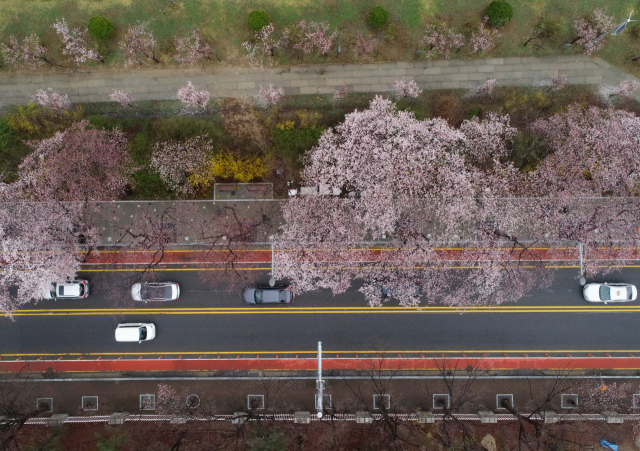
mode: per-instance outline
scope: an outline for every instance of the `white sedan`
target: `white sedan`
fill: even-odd
[[[162,282],[158,283],[146,282],[141,283],[137,283],[132,286],[131,293],[134,301],[167,301],[178,300],[180,293],[180,289],[178,284],[173,282]]]
[[[631,284],[619,283],[592,283],[584,286],[583,293],[585,300],[592,302],[602,302],[606,304],[609,302],[624,302],[635,301],[637,297],[637,287]]]

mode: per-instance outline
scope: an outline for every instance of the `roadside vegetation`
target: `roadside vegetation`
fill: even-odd
[[[0,4],[0,41],[11,47],[10,37],[14,36],[18,45],[26,38],[35,37],[30,47],[35,51],[36,43],[45,49],[30,65],[14,61],[5,48],[2,68],[13,67],[39,71],[64,67],[84,67],[96,70],[128,64],[132,48],[147,55],[133,63],[157,67],[179,63],[248,65],[251,52],[245,44],[261,46],[260,27],[268,24],[272,29],[267,49],[275,64],[285,65],[410,60],[427,57],[432,47],[428,40],[429,30],[442,25],[447,39],[454,37],[456,43],[449,57],[454,58],[538,56],[592,52],[584,46],[592,37],[589,33],[594,30],[598,36],[602,30],[627,18],[636,4],[619,0],[608,2],[604,10],[601,2],[575,0],[556,2],[544,0],[482,2],[437,0],[428,4],[417,0],[406,0],[401,2],[361,0],[346,3],[332,0],[318,3],[277,0],[226,2],[222,0],[182,2],[174,0],[111,0],[100,2],[51,0],[46,2],[16,0]],[[596,55],[631,73],[640,74],[639,52],[640,27],[636,21],[620,35],[605,37],[594,51]],[[198,35],[197,50],[185,61],[185,47],[194,48],[193,32]],[[308,41],[318,44],[315,48]]]

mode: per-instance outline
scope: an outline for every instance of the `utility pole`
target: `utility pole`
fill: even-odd
[[[318,378],[316,382],[317,390],[318,391],[317,396],[316,404],[317,416],[320,419],[323,415],[323,399],[324,395],[323,393],[325,382],[322,378],[322,343],[318,341]]]

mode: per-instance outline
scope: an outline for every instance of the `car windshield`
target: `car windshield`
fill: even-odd
[[[140,327],[140,340],[145,340],[147,336],[147,331],[146,327]]]
[[[633,292],[631,287],[627,287],[626,290],[627,288],[627,296],[628,300],[632,300]]]
[[[600,288],[599,292],[600,298],[602,301],[607,301],[611,300],[610,292],[610,288],[607,286],[602,285]]]
[[[263,291],[262,289],[256,289],[255,292],[255,302],[258,304],[262,303],[262,299]]]
[[[79,287],[79,294],[80,296],[84,295],[84,285],[80,284]]]
[[[64,291],[64,286],[62,285],[58,287],[58,291],[60,296],[64,296],[65,292]]]

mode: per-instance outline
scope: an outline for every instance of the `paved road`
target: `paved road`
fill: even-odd
[[[104,288],[95,288],[87,300],[61,301],[43,301],[25,311],[29,316],[16,316],[13,323],[6,319],[0,328],[0,356],[6,359],[10,355],[53,355],[74,354],[139,356],[162,355],[223,355],[277,354],[282,357],[315,352],[317,341],[322,341],[328,353],[373,354],[382,352],[403,354],[472,352],[494,355],[505,353],[555,354],[576,353],[633,352],[640,349],[640,334],[637,327],[640,305],[604,306],[587,305],[582,299],[573,269],[558,270],[554,285],[548,289],[533,293],[516,305],[476,312],[462,312],[430,306],[420,311],[395,308],[369,309],[357,291],[352,290],[334,299],[327,293],[318,292],[300,296],[291,306],[253,307],[244,305],[238,293],[230,294],[212,290],[199,280],[196,272],[166,272],[167,278],[181,283],[181,299],[175,302],[161,305],[142,304],[136,312],[117,316],[109,310],[113,302]],[[123,322],[155,322],[158,332],[156,339],[142,344],[117,344],[113,338],[115,326]],[[610,281],[629,281],[640,285],[640,268],[627,268],[609,277]],[[88,273],[87,278],[96,283],[96,273]]]

